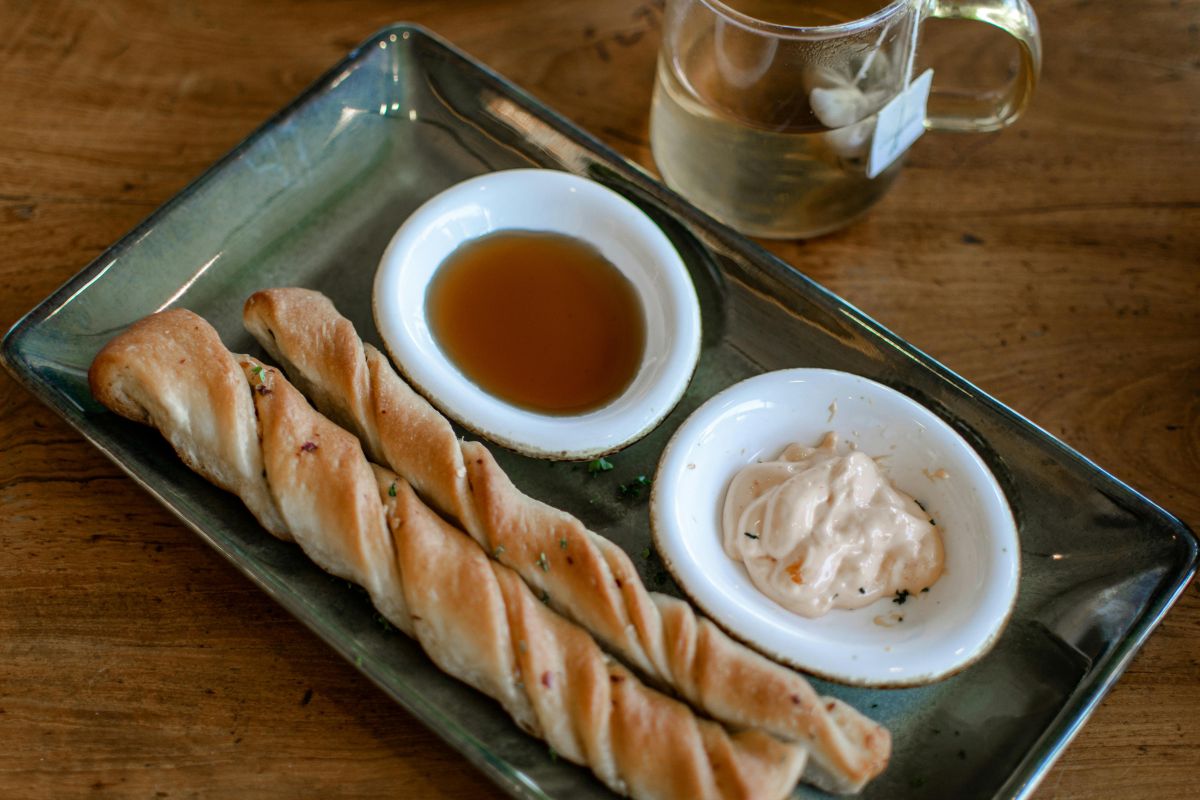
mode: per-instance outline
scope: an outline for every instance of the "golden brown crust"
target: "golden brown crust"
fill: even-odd
[[[310,558],[328,572],[365,587],[380,611],[407,633],[412,627],[396,569],[392,541],[375,488],[374,475],[356,438],[313,410],[302,395],[277,371],[245,355],[236,358],[243,382],[252,389],[261,442],[262,458],[271,495],[290,533]]]
[[[188,466],[222,489],[238,492],[249,509],[273,535],[286,539],[290,537],[267,488],[255,426],[251,391],[232,357],[208,322],[186,309],[173,309],[139,320],[105,346],[95,358],[89,370],[89,384],[96,399],[120,415],[158,428]],[[204,416],[191,413],[196,406],[206,409]]]
[[[496,641],[512,659],[512,673],[529,709],[530,721],[526,727],[546,739],[559,754],[573,761],[589,764],[602,780],[617,791],[648,797],[782,797],[792,788],[803,763],[803,749],[786,745],[755,731],[730,735],[716,723],[700,720],[684,705],[646,687],[632,673],[605,655],[585,631],[554,613],[510,570],[487,558],[473,541],[431,512],[403,481],[395,499],[389,499],[389,519],[394,514],[405,534],[396,536],[403,572],[436,576],[445,571],[440,562],[449,559],[466,566],[461,584],[436,583],[444,602],[468,603],[475,611],[459,620],[470,625],[469,638],[479,641],[481,633],[505,633]],[[491,619],[486,626],[476,622],[481,613]],[[439,544],[431,549],[424,540],[436,539]],[[414,598],[422,592],[414,586],[408,592]]]
[[[400,379],[383,356],[368,345],[351,346],[352,326],[322,294],[305,289],[274,289],[257,293],[247,301],[243,316],[248,329],[284,363],[290,374],[313,388],[312,399],[325,405],[364,441],[373,442],[373,455],[405,477],[436,510],[454,519],[491,555],[517,572],[536,593],[546,592],[555,608],[593,633],[603,644],[651,680],[668,687],[719,720],[742,728],[760,728],[777,736],[805,744],[812,752],[805,779],[831,791],[855,792],[885,768],[892,744],[887,730],[834,699],[819,697],[805,679],[734,641],[680,600],[647,592],[628,557],[619,547],[587,530],[578,519],[519,493],[482,444],[459,441],[444,418]]]
[[[382,353],[360,340],[350,321],[338,314],[326,297],[316,291],[298,290],[266,290],[252,295],[245,303],[243,317],[245,326],[318,409],[358,436],[370,460],[389,465],[406,475],[421,496],[431,498],[434,506],[453,519],[464,522],[461,515],[471,511],[459,502],[466,489],[466,476],[453,430],[445,418],[406,386]],[[368,430],[356,423],[363,419],[375,420]]]
[[[264,481],[273,509],[287,533],[323,568],[365,587],[384,616],[418,641],[439,667],[500,701],[522,728],[541,736],[562,756],[588,766],[613,790],[645,798],[784,798],[805,764],[805,750],[757,732],[730,733],[715,723],[700,719],[686,706],[647,687],[606,655],[584,630],[553,613],[512,571],[488,558],[475,542],[430,510],[397,474],[369,464],[356,438],[313,410],[277,370],[226,352],[210,327],[194,315],[173,312],[136,326],[107,347],[93,370],[98,398],[121,413],[171,425],[177,449],[214,460],[203,464],[204,474],[225,475],[237,472],[222,459],[245,459],[246,449],[191,442],[190,431],[219,430],[218,421],[243,436],[261,465],[255,484],[231,480],[226,487],[244,497]]]

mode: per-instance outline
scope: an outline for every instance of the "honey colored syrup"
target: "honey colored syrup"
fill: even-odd
[[[440,266],[427,290],[426,309],[431,332],[441,348],[462,373],[485,391],[515,405],[542,413],[569,414],[594,410],[614,400],[629,386],[639,369],[645,349],[646,329],[642,306],[633,284],[594,248],[574,238],[558,234],[513,231],[492,234],[461,246]]]

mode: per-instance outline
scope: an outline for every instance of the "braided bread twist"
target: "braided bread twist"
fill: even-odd
[[[680,599],[647,591],[628,556],[612,542],[588,530],[577,518],[525,496],[513,485],[483,445],[458,440],[447,420],[398,376],[385,355],[360,339],[352,326],[321,293],[302,289],[273,289],[256,293],[246,301],[243,318],[246,327],[320,409],[358,435],[371,458],[398,471],[435,510],[453,519],[497,560],[516,571],[535,591],[548,594],[553,607],[590,631],[601,643],[655,683],[672,690],[714,718],[741,728],[756,728],[805,745],[811,753],[804,779],[832,792],[856,792],[886,766],[892,745],[889,732],[838,699],[819,696],[804,678],[737,643]]]
[[[278,371],[227,351],[210,325],[189,311],[173,310],[143,319],[108,344],[95,359],[88,376],[94,395],[111,410],[158,428],[190,467],[240,498],[276,536],[295,540],[312,560],[331,573],[363,586],[382,615],[418,642],[440,668],[499,701],[523,729],[546,740],[562,757],[587,766],[613,791],[643,798],[781,798],[791,790],[804,766],[806,751],[756,730],[730,733],[716,723],[700,719],[685,705],[643,685],[631,672],[605,655],[585,631],[554,613],[510,570],[489,559],[476,543],[429,510],[400,476],[367,462],[357,439],[315,411]]]

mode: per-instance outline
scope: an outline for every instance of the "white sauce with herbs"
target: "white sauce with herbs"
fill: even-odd
[[[892,486],[874,459],[858,451],[838,454],[835,436],[829,432],[815,449],[792,443],[773,461],[752,464],[739,471],[728,488],[723,513],[723,544],[727,556],[744,564],[756,588],[782,606],[805,617],[820,617],[833,608],[857,609],[885,596],[916,594],[933,584],[943,572],[944,554],[941,533],[915,500]]]

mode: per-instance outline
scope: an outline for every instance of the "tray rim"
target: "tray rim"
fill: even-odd
[[[1022,757],[994,797],[1029,798],[1191,582],[1200,566],[1200,538],[1185,522],[1036,423],[1006,405],[893,332],[853,305],[750,239],[705,214],[670,189],[639,164],[628,159],[491,68],[419,24],[400,21],[381,27],[320,75],[313,82],[75,274],[16,321],[0,341],[0,362],[19,384],[54,411],[165,508],[390,697],[424,723],[426,715],[411,702],[396,695],[383,680],[334,639],[326,636],[313,620],[252,573],[247,565],[221,547],[159,491],[145,482],[76,420],[64,395],[38,376],[36,370],[24,359],[20,344],[32,331],[106,272],[111,261],[134,245],[143,234],[276,127],[330,86],[334,78],[389,36],[416,36],[457,59],[462,69],[473,72],[499,92],[521,103],[530,113],[610,166],[627,171],[620,176],[656,198],[668,200],[672,213],[715,238],[721,245],[773,269],[772,277],[819,299],[828,310],[847,315],[950,385],[1018,427],[1023,427],[1064,460],[1105,481],[1139,507],[1143,516],[1155,516],[1174,533],[1178,551],[1174,585],[1157,601],[1140,608],[1127,633],[1079,683],[1062,707]],[[495,765],[487,752],[445,730],[425,724],[430,731],[448,743],[508,793],[520,798],[547,798],[543,791]]]

